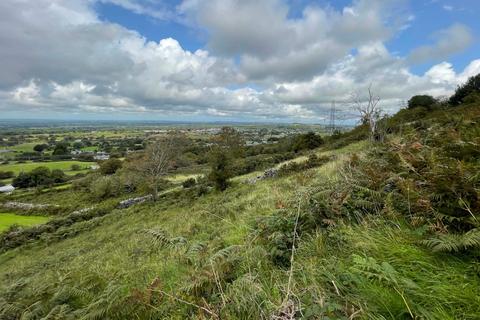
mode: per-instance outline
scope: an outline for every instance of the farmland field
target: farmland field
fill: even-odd
[[[73,175],[83,171],[89,169],[93,162],[69,161],[58,161],[54,162],[35,162],[19,163],[0,165],[0,171],[12,171],[16,176],[21,172],[28,172],[36,168],[41,166],[46,167],[52,170],[57,169],[63,170],[66,174]],[[83,169],[80,171],[71,171],[71,166],[75,164],[78,165]]]
[[[27,216],[19,215],[8,213],[0,213],[0,232],[6,230],[10,226],[14,224],[17,224],[23,226],[31,226],[44,223],[49,220],[48,219],[47,217],[39,216]]]
[[[33,147],[41,142],[36,142],[34,143],[24,143],[13,146],[0,148],[4,150],[9,150],[15,152],[33,152]]]

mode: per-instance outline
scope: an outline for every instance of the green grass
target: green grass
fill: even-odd
[[[100,148],[96,146],[90,146],[88,147],[82,147],[81,150],[84,151],[96,151]]]
[[[8,227],[14,224],[17,224],[23,226],[31,226],[40,224],[44,223],[49,220],[49,218],[41,216],[29,216],[19,215],[8,213],[0,213],[0,232],[4,231],[4,230],[8,229]]]
[[[156,203],[146,203],[123,210],[112,210],[110,214],[94,220],[92,224],[79,223],[59,231],[61,241],[38,241],[0,255],[0,295],[0,311],[2,300],[12,302],[4,310],[19,310],[26,319],[36,314],[38,318],[75,308],[77,318],[142,319],[202,319],[209,318],[195,307],[161,295],[146,300],[154,278],[160,282],[159,288],[186,301],[211,308],[225,319],[269,319],[271,314],[280,308],[290,287],[293,298],[301,304],[306,319],[412,319],[477,319],[480,312],[479,288],[480,280],[471,259],[436,254],[421,246],[422,230],[413,230],[401,220],[376,218],[367,219],[361,224],[338,225],[329,232],[322,230],[301,236],[293,265],[293,277],[289,286],[289,270],[274,265],[269,256],[270,252],[258,240],[254,227],[257,219],[279,213],[278,207],[284,207],[285,212],[297,212],[298,195],[320,184],[336,183],[339,169],[352,152],[359,152],[367,145],[360,143],[319,155],[336,155],[334,160],[320,167],[285,177],[262,180],[253,185],[242,183],[246,176],[233,179],[233,186],[222,193],[214,192],[194,200],[187,199],[188,191],[181,188],[170,190]],[[41,203],[80,203],[90,206],[87,195],[67,190],[52,194],[41,194],[27,199]],[[162,245],[147,234],[145,230],[163,230],[171,240],[180,237],[199,250],[192,253],[182,246]],[[193,284],[206,291],[197,298],[189,291]],[[238,248],[234,253],[219,254],[225,248]],[[299,209],[308,210],[304,202]],[[179,182],[186,177],[177,176]]]
[[[41,142],[33,142],[31,143],[24,143],[17,145],[9,147],[2,147],[1,149],[14,151],[15,152],[31,152],[35,151],[33,149],[35,145],[43,143]]]
[[[75,164],[79,165],[84,172],[89,169],[93,162],[68,161],[57,161],[55,162],[32,162],[20,163],[4,164],[0,165],[0,171],[12,171],[16,176],[21,172],[28,172],[38,167],[46,167],[52,170],[55,169],[59,169],[63,171],[67,174],[74,175],[83,171],[71,171],[71,166]]]

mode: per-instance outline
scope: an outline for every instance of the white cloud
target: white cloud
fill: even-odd
[[[384,43],[393,33],[414,20],[410,14],[392,23],[385,22],[395,13],[391,6],[395,1],[354,1],[352,5],[337,11],[330,8],[307,7],[299,18],[291,19],[286,2],[278,0],[255,1],[251,0],[185,0],[180,8],[185,15],[194,18],[211,33],[207,48],[192,52],[184,49],[176,39],[168,38],[157,41],[149,41],[136,32],[99,19],[94,10],[95,0],[48,1],[13,0],[0,2],[0,110],[43,110],[53,112],[152,114],[180,118],[184,116],[205,116],[259,119],[324,119],[332,100],[338,100],[340,109],[346,106],[352,92],[365,89],[372,83],[382,98],[382,103],[391,111],[398,107],[400,101],[418,93],[442,95],[451,93],[458,84],[480,71],[480,59],[473,61],[461,72],[456,72],[448,62],[439,63],[420,76],[411,73],[408,66],[410,60],[390,54]],[[469,43],[471,34],[464,26],[456,25],[439,33],[437,44],[414,51],[411,56],[420,57],[428,51],[442,52],[437,57],[453,52]],[[140,14],[154,3],[129,0],[101,0],[114,3]],[[345,116],[351,116],[351,111],[344,110]]]
[[[447,11],[453,11],[454,7],[453,9],[453,6],[449,5],[443,5],[442,8]]]
[[[454,54],[461,52],[470,46],[473,42],[473,36],[469,28],[462,24],[455,24],[446,29],[441,30],[434,35],[436,41],[433,45],[421,46],[412,51],[409,57],[409,60],[414,63],[429,61],[437,59],[441,60],[449,57]]]
[[[140,15],[146,15],[159,20],[170,20],[174,18],[174,13],[165,6],[163,5],[161,1],[149,1],[127,0],[97,0],[103,3],[108,3],[116,5]]]
[[[392,5],[400,1],[355,1],[353,6],[337,11],[333,9],[310,6],[305,8],[301,17],[293,19],[289,17],[289,7],[285,1],[277,0],[258,1],[254,0],[213,0],[209,1],[193,0],[185,0],[179,8],[182,12],[194,18],[200,26],[205,27],[209,35],[208,47],[215,53],[230,56],[239,56],[241,60],[240,68],[249,78],[257,80],[303,80],[325,70],[329,64],[339,60],[352,49],[360,45],[374,41],[382,41],[388,39],[394,27],[386,23],[387,9],[396,8]],[[406,16],[404,20],[409,21],[410,16]]]

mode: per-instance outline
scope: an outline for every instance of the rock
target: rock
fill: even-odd
[[[148,195],[142,197],[132,198],[125,200],[121,201],[118,206],[119,209],[125,209],[130,207],[136,204],[142,203],[151,199],[152,199],[152,195]]]
[[[251,184],[256,184],[256,182],[269,178],[272,178],[277,176],[278,172],[278,170],[274,168],[269,168],[271,169],[267,169],[263,174],[256,177],[252,178],[246,180],[246,183]]]
[[[11,201],[13,202],[7,202],[2,206],[6,208],[17,209],[29,210],[38,209],[45,209],[55,207],[60,207],[57,205],[43,204],[39,204],[25,203],[17,202]]]

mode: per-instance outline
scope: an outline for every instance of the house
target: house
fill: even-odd
[[[104,160],[108,160],[110,159],[110,155],[108,153],[104,152],[98,152],[94,157],[95,160],[103,161]]]
[[[78,155],[82,154],[82,151],[80,150],[72,150],[71,153],[71,155]]]
[[[0,193],[4,193],[8,194],[12,193],[15,189],[16,188],[11,185],[5,185],[7,186],[0,187]]]

